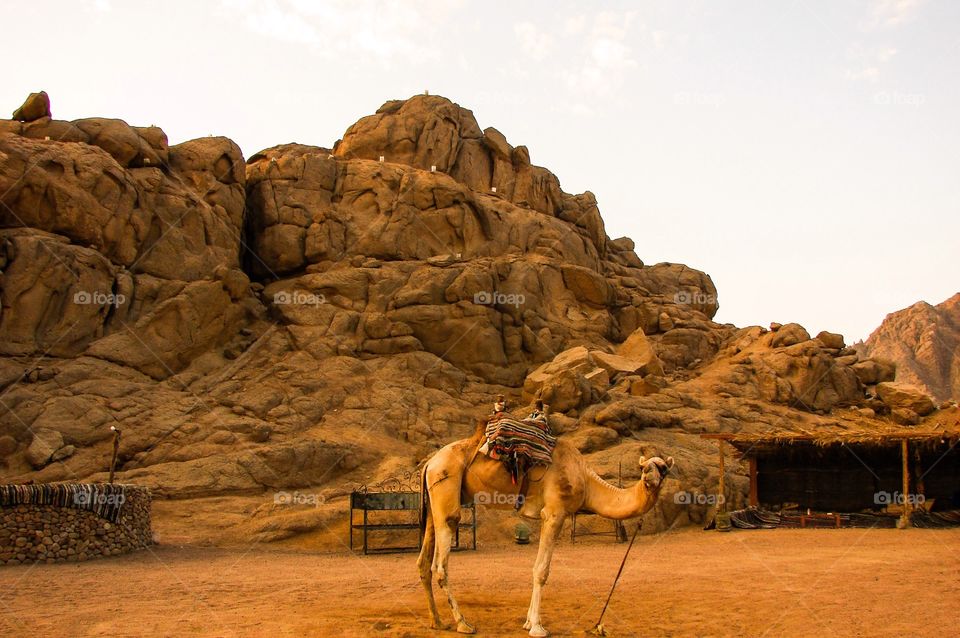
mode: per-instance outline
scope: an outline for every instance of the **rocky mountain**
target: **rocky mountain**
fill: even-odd
[[[708,275],[679,264],[644,264],[631,238],[609,239],[593,193],[567,194],[555,176],[492,127],[482,130],[471,112],[437,95],[390,102],[350,127],[332,149],[285,143],[246,158],[226,137],[208,137],[169,147],[164,131],[111,119],[53,120],[46,94],[33,94],[12,120],[0,120],[0,468],[4,481],[103,480],[111,452],[111,425],[120,428],[119,479],[153,487],[161,537],[223,542],[287,540],[327,547],[342,545],[347,535],[346,495],[353,486],[408,473],[443,443],[470,434],[501,392],[519,414],[538,396],[553,406],[552,427],[575,441],[602,475],[635,479],[640,454],[677,457],[677,469],[644,531],[704,520],[706,507],[670,499],[679,490],[707,492],[717,487],[715,447],[698,436],[703,432],[808,429],[923,419],[927,404],[891,385],[893,367],[857,353],[833,333],[811,336],[798,324],[743,328],[715,323],[717,291]],[[275,499],[281,489],[310,494],[306,504]],[[737,500],[745,496],[745,478],[730,477]]]
[[[939,402],[960,400],[960,292],[935,307],[922,301],[902,310],[889,314],[864,344],[864,351],[869,356],[888,359],[897,365],[897,379],[923,389]]]

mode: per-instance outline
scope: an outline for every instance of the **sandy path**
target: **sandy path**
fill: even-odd
[[[956,635],[960,628],[960,530],[782,530],[721,533],[689,530],[639,539],[604,622],[611,636]],[[245,550],[160,546],[133,555],[81,564],[23,566],[0,569],[0,636],[404,636],[457,635],[429,630],[413,554],[359,557],[266,551],[261,546]],[[485,636],[519,635],[528,600],[533,547],[506,546],[455,554],[451,560],[452,581],[466,615]],[[579,636],[594,624],[625,546],[601,540],[559,547],[545,597],[545,626],[559,636]]]

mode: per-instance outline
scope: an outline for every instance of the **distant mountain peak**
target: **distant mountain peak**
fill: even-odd
[[[882,323],[870,336],[866,342],[867,353],[871,356],[889,359],[897,363],[897,379],[925,389],[939,401],[960,399],[960,292],[935,306],[921,300],[907,308],[889,314]]]

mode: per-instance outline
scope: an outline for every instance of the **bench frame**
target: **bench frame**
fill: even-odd
[[[587,510],[583,510],[576,513],[571,516],[571,542],[576,543],[577,537],[594,536],[614,536],[617,543],[622,543],[627,541],[627,534],[626,529],[622,521],[618,520],[608,519],[613,525],[613,530],[609,531],[602,531],[590,532],[577,530],[577,520],[578,516],[594,516],[603,518],[596,514]]]
[[[420,551],[422,540],[419,531],[420,491],[393,490],[387,491],[369,491],[361,488],[350,493],[350,550],[355,551],[355,534],[359,531],[363,537],[359,547],[364,555],[378,553],[394,553]],[[461,504],[462,510],[468,510],[472,513],[467,521],[462,520],[456,528],[453,550],[470,549],[477,550],[477,513],[473,502]],[[392,530],[415,530],[417,534],[417,545],[409,545],[370,547],[370,533]],[[408,511],[417,512],[416,520],[412,522],[388,523],[371,520],[371,512]],[[472,536],[470,546],[460,547],[460,529],[471,530]],[[357,515],[358,511],[361,515],[359,521]]]

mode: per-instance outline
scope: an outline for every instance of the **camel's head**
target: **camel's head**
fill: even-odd
[[[647,490],[656,490],[667,477],[670,470],[674,465],[674,461],[673,457],[669,457],[665,460],[659,457],[653,457],[648,459],[642,455],[640,459],[641,471],[641,480]]]

